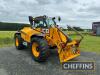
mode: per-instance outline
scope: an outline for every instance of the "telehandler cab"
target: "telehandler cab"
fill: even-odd
[[[80,55],[80,51],[79,46],[80,43],[83,38],[81,34],[79,35],[81,35],[81,39],[77,40],[71,40],[68,35],[63,33],[62,31],[57,25],[55,19],[57,18],[53,17],[41,16],[33,18],[32,16],[29,16],[29,20],[31,25],[30,27],[25,27],[22,29],[16,32],[14,36],[15,40],[15,45],[18,50],[21,50],[27,47],[30,47],[31,48],[32,56],[34,59],[34,60],[39,62],[44,61],[48,58],[50,51],[49,47],[55,47],[59,50],[57,50],[59,58],[61,63],[66,62],[69,60],[74,58]],[[59,16],[58,19],[59,22],[61,20]],[[75,29],[72,30],[76,31],[79,34]]]

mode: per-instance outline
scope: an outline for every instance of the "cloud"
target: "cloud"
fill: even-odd
[[[62,26],[65,26],[67,24],[79,26],[85,28],[87,28],[88,25],[88,28],[91,28],[92,25],[90,24],[94,21],[99,21],[100,16],[100,12],[99,7],[100,9],[100,4],[99,0],[0,0],[0,21],[13,22],[21,22],[28,23],[28,16],[32,15],[33,16],[47,15],[50,16],[61,16],[62,18]]]

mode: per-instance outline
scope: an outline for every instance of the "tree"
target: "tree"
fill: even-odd
[[[74,26],[73,28],[78,31],[84,31],[82,28],[78,27],[76,27]]]

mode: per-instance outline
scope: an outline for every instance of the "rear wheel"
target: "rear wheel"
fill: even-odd
[[[16,34],[15,37],[15,47],[19,50],[21,50],[25,48],[25,46],[23,44],[23,40],[20,35],[21,34]]]
[[[34,60],[39,62],[44,61],[48,58],[49,54],[49,49],[47,41],[42,38],[37,37],[33,37],[35,38],[32,38],[31,48],[32,52],[32,56],[34,59]]]

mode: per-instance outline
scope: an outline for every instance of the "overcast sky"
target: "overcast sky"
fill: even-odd
[[[29,15],[36,16],[44,15],[53,16],[61,16],[62,19],[61,24],[64,28],[67,24],[74,26],[79,26],[83,28],[91,28],[92,26],[92,22],[95,21],[100,21],[100,0],[0,0],[0,21],[3,22],[17,22],[28,23],[28,17]]]

